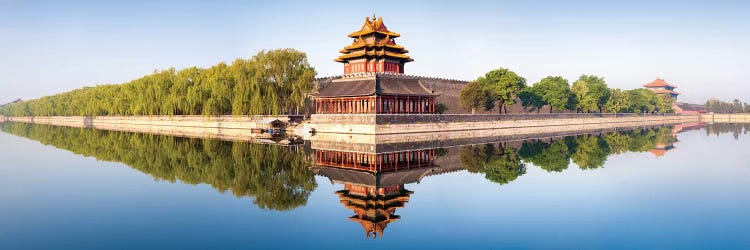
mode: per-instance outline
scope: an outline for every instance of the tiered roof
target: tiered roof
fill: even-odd
[[[651,82],[644,85],[643,86],[648,88],[649,87],[666,87],[677,88],[677,86],[673,85],[672,85],[668,83],[662,79],[658,78],[655,79],[655,80]]]
[[[674,143],[658,143],[652,149],[648,150],[650,153],[657,157],[657,158],[662,156],[668,152],[669,151],[675,148],[673,144]]]
[[[672,90],[664,89],[665,88],[660,88],[658,89],[653,89],[652,91],[657,94],[674,94],[678,95],[681,94],[680,92]]]
[[[680,92],[673,90],[678,87],[676,86],[668,83],[662,79],[660,78],[656,78],[655,80],[649,83],[642,85],[645,87],[652,90],[655,93],[659,95],[669,95],[675,97],[681,94]]]
[[[352,32],[348,36],[352,38],[355,38],[375,33],[377,33],[389,36],[393,38],[399,37],[400,34],[388,30],[388,29],[384,23],[382,17],[378,17],[377,20],[374,14],[370,20],[370,17],[366,17],[365,23],[364,23],[359,31]]]
[[[339,197],[341,203],[347,208],[355,212],[357,214],[348,218],[354,222],[359,222],[365,231],[367,237],[382,237],[384,231],[388,224],[400,219],[400,216],[394,215],[396,208],[402,208],[413,192],[402,188],[403,186],[399,187],[398,191],[386,194],[375,193],[372,187],[363,186],[367,189],[372,191],[365,194],[361,193],[351,193],[348,189],[335,192]]]
[[[382,73],[363,73],[362,76],[343,78],[326,83],[319,84],[317,97],[344,97],[378,95],[398,95],[421,96],[436,96],[432,91],[421,83],[419,79],[411,77],[402,77],[402,75]]]
[[[414,60],[405,54],[409,52],[402,46],[395,43],[394,38],[400,37],[400,34],[390,31],[383,22],[382,17],[375,18],[374,15],[371,20],[368,16],[359,31],[352,32],[348,36],[355,39],[352,44],[339,51],[342,55],[335,59],[336,62],[345,62],[349,60],[363,57],[372,58],[388,58],[406,62],[410,62]]]

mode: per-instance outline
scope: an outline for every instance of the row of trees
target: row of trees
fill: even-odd
[[[460,99],[461,105],[469,109],[474,113],[479,109],[491,110],[497,105],[499,111],[507,113],[507,107],[512,106],[519,100],[524,108],[529,111],[538,111],[543,107],[548,105],[550,112],[554,110],[563,111],[571,111],[587,113],[594,112],[610,112],[614,113],[627,112],[643,113],[662,112],[672,112],[673,99],[669,97],[656,95],[652,91],[645,89],[622,90],[609,88],[603,78],[592,75],[582,75],[571,86],[566,78],[559,76],[549,76],[530,86],[526,85],[526,79],[507,69],[501,68],[488,72],[483,76],[465,86],[461,93]]]
[[[592,135],[570,136],[561,139],[549,141],[541,140],[527,140],[519,147],[510,145],[506,143],[466,146],[460,149],[460,163],[470,172],[483,174],[488,180],[501,184],[506,184],[525,174],[529,163],[551,172],[560,172],[568,168],[571,162],[575,163],[580,169],[594,169],[603,167],[609,155],[631,152],[644,152],[650,150],[660,143],[669,143],[675,141],[670,128],[663,127],[655,129],[646,129],[621,132],[613,132],[600,135]]]
[[[313,82],[316,72],[309,64],[305,53],[290,49],[261,51],[250,59],[237,59],[230,65],[221,63],[206,69],[193,67],[177,71],[173,68],[151,74],[124,84],[88,87],[38,99],[0,106],[0,114],[8,116],[61,116],[84,115],[241,115],[297,113],[306,104],[306,97],[313,87]]]
[[[718,100],[713,99],[706,102],[705,107],[708,112],[723,113],[750,113],[750,104],[741,102],[739,99],[735,99],[731,102],[726,102]]]

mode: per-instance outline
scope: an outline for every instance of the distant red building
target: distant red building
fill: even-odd
[[[654,92],[655,94],[660,95],[665,95],[676,99],[678,95],[682,94],[681,93],[674,90],[678,87],[676,86],[668,83],[662,79],[658,78],[657,79],[649,83],[643,85],[643,88],[644,87]]]

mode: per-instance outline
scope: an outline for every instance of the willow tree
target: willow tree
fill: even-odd
[[[304,105],[306,96],[313,89],[313,82],[316,72],[309,64],[305,53],[290,49],[279,49],[281,50],[261,51],[251,59],[251,63],[255,64],[259,68],[260,78],[255,78],[263,82],[260,83],[270,86],[270,95],[279,99],[279,111],[275,107],[268,110],[275,115],[282,110],[289,113],[299,113],[299,108]]]
[[[250,59],[238,59],[231,65],[221,63],[205,69],[194,67],[183,69],[178,71],[173,68],[157,71],[126,83],[115,85],[109,84],[83,88],[38,99],[6,105],[0,109],[0,113],[13,116],[36,115],[54,116],[81,115],[232,115],[296,113],[305,103],[305,98],[312,89],[315,71],[309,64],[304,53],[289,48],[279,50],[262,51]]]

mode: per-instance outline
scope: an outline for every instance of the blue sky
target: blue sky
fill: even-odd
[[[548,75],[561,75],[572,81],[582,74],[594,74],[605,77],[610,87],[631,89],[660,77],[678,86],[683,101],[703,103],[709,96],[724,99],[738,98],[750,101],[750,1],[725,2],[719,1],[623,1],[619,2],[585,1],[334,1],[327,2],[289,1],[247,1],[225,2],[193,1],[135,1],[109,2],[97,1],[38,1],[0,1],[0,104],[17,98],[30,99],[87,86],[109,83],[122,83],[164,68],[205,67],[239,58],[248,58],[263,49],[293,48],[306,52],[319,77],[343,73],[343,67],[333,61],[341,48],[351,42],[346,35],[360,27],[366,16],[383,16],[386,26],[403,35],[396,41],[411,51],[414,61],[406,66],[406,74],[471,80],[494,68],[505,67],[515,71],[532,83]]]

